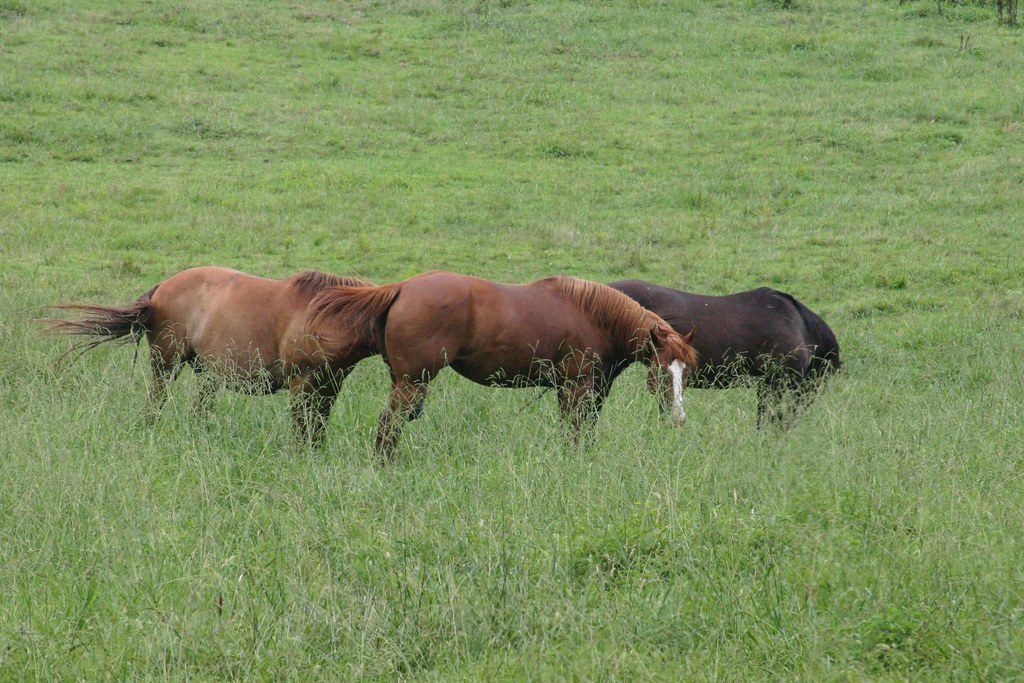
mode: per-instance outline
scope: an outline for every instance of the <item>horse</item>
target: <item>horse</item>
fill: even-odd
[[[126,306],[109,306],[75,303],[56,305],[53,309],[79,311],[87,315],[78,319],[43,319],[52,333],[96,337],[71,349],[83,352],[108,342],[139,343],[144,336],[148,342],[151,371],[148,420],[154,419],[167,398],[167,386],[187,364],[203,379],[200,390],[199,408],[207,409],[217,387],[211,376],[219,377],[229,388],[251,395],[269,394],[288,387],[292,396],[292,414],[299,437],[319,444],[332,406],[348,367],[340,357],[326,362],[303,336],[308,304],[328,286],[371,284],[364,280],[305,270],[282,280],[263,278],[226,268],[200,267],[181,271],[164,280]]]
[[[691,336],[680,335],[658,316],[606,285],[567,276],[555,276],[520,285],[502,283],[436,270],[396,283],[373,286],[338,286],[325,289],[311,302],[307,332],[321,346],[326,357],[352,358],[381,354],[390,371],[392,386],[388,404],[379,420],[375,447],[384,462],[392,460],[402,426],[422,413],[429,383],[445,366],[477,384],[499,387],[543,386],[556,388],[562,416],[570,422],[574,439],[578,439],[582,427],[594,423],[615,378],[631,363],[641,360],[649,365],[649,385],[662,387],[660,401],[671,401],[673,418],[680,426],[685,419],[682,395],[690,368],[697,364]]]
[[[823,380],[840,369],[839,347],[835,334],[823,320],[790,294],[765,287],[723,296],[701,295],[677,290],[640,280],[620,280],[608,285],[661,316],[679,332],[696,329],[698,334],[695,344],[700,360],[692,372],[689,385],[696,388],[726,388],[754,381],[757,391],[757,426],[762,428],[769,424],[788,426],[808,403]]]

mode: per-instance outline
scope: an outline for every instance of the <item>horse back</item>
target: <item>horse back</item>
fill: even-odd
[[[494,339],[514,340],[521,337],[533,341],[535,337],[560,336],[564,328],[577,326],[573,316],[580,317],[577,309],[548,289],[533,283],[523,285],[501,283],[474,277],[441,271],[419,275],[402,283],[401,291],[388,316],[387,331],[400,325],[462,341],[463,345],[486,346]]]
[[[431,372],[447,364],[467,378],[485,384],[502,383],[495,378],[531,377],[537,370],[539,361],[558,361],[574,349],[590,349],[600,357],[605,351],[605,340],[598,338],[597,328],[575,305],[543,285],[543,281],[521,285],[500,283],[452,273],[436,272],[417,276],[402,283],[400,293],[389,311],[385,327],[385,345],[389,364],[399,374],[419,371],[416,359]]]

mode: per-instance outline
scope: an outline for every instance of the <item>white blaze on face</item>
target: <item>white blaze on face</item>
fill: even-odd
[[[682,385],[683,372],[687,365],[679,360],[674,360],[669,366],[669,370],[672,376],[672,390],[673,394],[672,413],[672,419],[681,427],[685,421],[686,417],[683,406],[682,395],[683,392]]]

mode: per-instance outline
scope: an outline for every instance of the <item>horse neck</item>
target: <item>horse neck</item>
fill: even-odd
[[[618,348],[620,357],[629,358],[629,362],[644,359],[649,332],[656,321],[655,316],[624,294],[607,286],[566,276],[556,276],[533,283],[551,287],[562,297],[572,301],[590,322],[603,331]]]
[[[646,361],[650,351],[649,346],[649,335],[651,327],[645,317],[642,322],[636,324],[623,326],[619,333],[619,339],[617,340],[629,362],[639,362]]]

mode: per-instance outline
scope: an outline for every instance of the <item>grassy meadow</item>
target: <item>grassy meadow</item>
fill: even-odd
[[[1014,679],[1024,676],[1024,213],[1024,31],[999,24],[990,6],[866,0],[622,1],[595,3],[500,0],[213,1],[0,0],[0,680],[113,679],[770,679]],[[47,304],[70,300],[125,303],[179,269],[209,263],[279,278],[306,267],[387,282],[436,268],[519,282],[561,272],[604,281],[632,276],[699,292],[725,293],[767,284],[794,294],[831,324],[841,343],[845,368],[789,432],[757,432],[752,390],[688,391],[685,430],[662,426],[638,367],[618,380],[589,449],[567,449],[552,395],[480,388],[448,372],[435,384],[422,418],[407,428],[394,466],[378,467],[370,447],[389,384],[380,359],[365,361],[345,384],[322,452],[298,452],[290,446],[286,396],[256,398],[223,392],[208,419],[194,416],[195,378],[185,372],[157,424],[142,425],[147,371],[128,348],[106,348],[58,365],[69,340],[43,337],[33,321]]]

